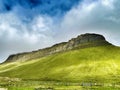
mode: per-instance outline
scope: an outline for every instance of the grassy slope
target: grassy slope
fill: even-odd
[[[17,77],[27,79],[33,79],[50,80],[57,80],[80,81],[90,81],[88,80],[97,81],[95,80],[102,81],[106,81],[106,82],[110,80],[114,82],[115,80],[120,81],[119,74],[120,76],[120,48],[113,46],[109,45],[107,46],[103,46],[87,48],[83,49],[73,50],[68,52],[60,53],[55,54],[47,57],[36,60],[25,62],[22,63],[18,62],[0,66],[0,76]]]

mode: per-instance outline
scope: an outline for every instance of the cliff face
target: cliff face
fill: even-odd
[[[67,51],[73,49],[83,48],[88,47],[96,46],[105,45],[109,44],[102,35],[94,34],[87,34],[89,33],[80,35],[76,38],[74,38],[70,40],[67,42],[60,43],[52,46],[52,47],[45,48],[43,49],[39,49],[41,50],[25,53],[16,54],[14,55],[10,55],[8,58],[5,62],[9,62],[20,61],[25,61],[35,59],[35,58],[39,58],[49,55],[60,52]]]

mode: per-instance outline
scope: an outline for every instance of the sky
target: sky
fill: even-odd
[[[36,50],[54,45],[54,44],[62,42],[67,41],[72,38],[77,36],[78,35],[86,33],[94,33],[101,34],[105,36],[106,40],[115,45],[120,46],[120,0],[0,0],[0,62],[2,62],[6,60],[7,59],[9,55],[18,53],[23,52],[27,52],[31,51]]]

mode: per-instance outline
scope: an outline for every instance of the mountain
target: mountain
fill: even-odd
[[[105,39],[102,35],[94,34],[83,34],[64,43],[58,44],[51,47],[32,52],[28,53],[24,53],[13,55],[8,58],[6,62],[0,65],[0,76],[3,77],[15,77],[24,79],[28,79],[47,80],[51,80],[70,81],[80,81],[89,82],[104,82],[119,83],[120,81],[120,77],[119,79],[120,73],[120,48],[115,46],[114,46],[105,40]],[[24,58],[25,55],[28,58]],[[24,60],[21,62],[22,58]]]
[[[55,53],[67,51],[74,49],[89,47],[95,46],[99,46],[109,44],[102,35],[95,34],[91,34],[87,33],[87,34],[80,35],[76,38],[74,38],[68,41],[69,42],[64,42],[54,45],[51,47],[46,48],[42,49],[41,49],[37,51],[30,52],[17,54],[13,55],[10,55],[6,61],[4,62],[8,62],[21,61],[25,61],[34,59],[43,57],[54,54]]]

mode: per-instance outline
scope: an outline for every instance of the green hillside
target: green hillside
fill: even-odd
[[[111,81],[113,82],[117,80],[119,83],[120,79],[119,77],[120,75],[120,48],[111,45],[108,45],[104,46],[100,46],[88,48],[81,49],[68,51],[67,52],[52,54],[54,55],[49,56],[39,59],[30,61],[22,62],[18,62],[8,63],[0,65],[0,76],[3,77],[15,77],[25,79],[30,79],[47,80],[51,80],[70,81],[91,81],[107,82]]]

